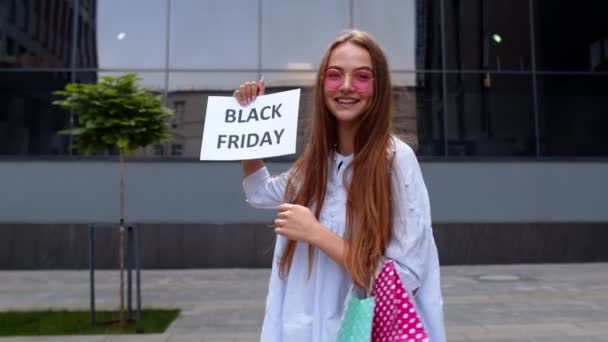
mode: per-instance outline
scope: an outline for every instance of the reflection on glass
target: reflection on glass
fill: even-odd
[[[552,156],[608,156],[608,135],[605,130],[608,125],[608,87],[606,87],[608,77],[601,76],[544,75],[539,77],[540,138],[541,142],[541,155]]]
[[[301,87],[310,87],[314,84],[316,76],[316,70],[301,70],[303,71],[291,72],[270,72],[264,73],[264,83],[266,84],[267,88],[278,87],[296,88]]]
[[[207,91],[228,90],[232,91],[238,87],[241,84],[248,81],[253,81],[257,79],[257,73],[251,72],[244,72],[237,71],[233,72],[169,72],[169,92],[180,91]]]
[[[441,75],[437,73],[416,73],[416,78],[415,87],[406,87],[407,91],[402,95],[396,93],[404,99],[395,99],[397,113],[405,113],[406,118],[411,110],[415,115],[416,127],[417,154],[424,156],[440,156],[444,155],[444,144],[443,121],[444,108]],[[411,97],[416,101],[413,106],[410,104],[412,100]]]
[[[349,0],[326,1],[320,0],[298,1],[266,0],[263,3],[262,46],[262,67],[268,69],[301,69],[302,64],[312,69],[316,69],[326,48],[341,31],[349,27]]]
[[[606,28],[606,13],[608,13],[608,1],[581,0],[576,2],[543,0],[535,0],[536,17],[536,32],[538,37],[536,41],[537,63],[537,69],[541,70],[572,71],[608,71],[608,32]]]
[[[133,72],[140,78],[139,85],[153,92],[159,93],[159,94],[163,92],[165,87],[165,73],[161,71],[157,72]],[[127,71],[123,72],[99,72],[98,75],[99,79],[105,76],[117,77],[130,72]],[[76,73],[80,75],[84,73]]]
[[[478,74],[459,74],[448,76],[448,127],[448,155],[465,156],[530,156],[535,154],[535,138],[532,80],[530,75]]]
[[[247,0],[219,1],[212,0],[179,0],[171,2],[171,23],[170,68],[233,68],[256,69],[258,64],[258,2]]]
[[[47,72],[13,73],[0,73],[0,155],[57,155],[68,154],[68,137],[57,135],[57,131],[69,127],[69,113],[51,103],[59,98],[51,93],[62,88],[66,85],[70,78],[69,73]]]
[[[99,67],[104,68],[160,68],[165,66],[166,22],[166,0],[97,0],[97,40],[99,55]]]
[[[0,67],[7,68],[67,68],[71,66],[71,57],[73,46],[73,19],[77,14],[79,26],[79,34],[81,38],[94,36],[96,17],[95,12],[82,10],[75,14],[74,1],[66,0],[46,1],[13,0],[11,1],[0,1],[0,12],[2,16],[2,23],[0,27]],[[96,48],[94,44],[83,44],[79,41],[79,48],[82,52],[81,64],[91,67],[96,67]]]
[[[382,7],[375,2],[364,0],[354,0],[354,27],[369,32],[378,41],[385,51],[387,58],[392,69],[404,69],[411,70],[415,69],[415,45],[416,23],[415,0],[398,0],[382,1]]]
[[[417,99],[419,91],[421,95],[425,92],[423,89],[418,90],[415,84],[416,74],[412,73],[392,73],[391,78],[393,85],[393,101],[394,105],[393,120],[393,130],[395,134],[410,145],[415,151],[419,151],[418,126]]]
[[[258,73],[228,72],[170,72],[169,77],[169,88],[165,101],[168,107],[172,108],[176,116],[170,120],[169,127],[172,137],[172,141],[147,149],[146,154],[139,154],[139,156],[154,157],[162,157],[198,159],[200,154],[200,148],[204,123],[204,119],[208,96],[231,96],[234,90],[242,83],[256,79]]]
[[[512,70],[522,71],[531,69],[530,29],[529,16],[529,0],[486,0],[482,1],[445,1],[446,51],[448,69],[455,70],[467,69],[472,70]],[[427,45],[440,44],[441,35],[439,31],[432,31]],[[428,11],[429,19],[432,23],[440,23],[440,11]],[[427,25],[425,30],[429,30],[431,26]]]

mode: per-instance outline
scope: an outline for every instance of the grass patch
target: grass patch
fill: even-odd
[[[16,311],[0,312],[0,336],[28,336],[61,335],[118,334],[140,334],[163,333],[170,324],[180,314],[178,309],[144,309],[141,313],[141,324],[130,323],[124,328],[118,326],[118,323],[114,324],[103,323],[119,319],[118,311],[96,311],[97,324],[93,327],[90,322],[89,311],[48,310],[44,311]]]

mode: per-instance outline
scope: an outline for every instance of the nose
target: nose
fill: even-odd
[[[346,91],[350,91],[353,90],[352,85],[352,76],[349,74],[345,74],[344,76],[342,86],[341,84],[340,90]]]

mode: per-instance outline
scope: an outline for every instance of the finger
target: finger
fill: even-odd
[[[274,222],[274,226],[278,228],[279,227],[284,227],[286,223],[286,220],[282,219],[275,219]]]
[[[238,93],[238,97],[239,103],[242,107],[243,106],[246,104],[246,88],[244,84],[242,85],[241,85],[237,91]]]
[[[236,89],[233,93],[233,97],[236,99],[239,104],[241,104],[240,95],[241,97],[239,89]]]
[[[288,215],[288,212],[284,211],[283,212],[279,212],[276,217],[279,219],[287,219]]]
[[[258,86],[257,82],[248,82],[248,87],[249,103],[253,103],[256,99],[258,95]]]
[[[251,82],[247,82],[246,85],[247,104],[249,104],[253,102],[255,94],[257,89],[256,88],[255,83]]]
[[[265,84],[262,75],[262,79],[259,81],[257,83],[258,90],[257,91],[257,95],[260,96],[265,94]]]
[[[288,203],[282,203],[278,208],[279,212],[283,212],[287,211],[293,207],[293,205]]]
[[[288,229],[278,227],[274,229],[275,234],[280,235],[289,239],[289,240],[296,241],[293,237]]]

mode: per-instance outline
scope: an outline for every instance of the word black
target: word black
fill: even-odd
[[[250,121],[254,121],[274,119],[276,117],[282,117],[279,111],[282,104],[277,104],[279,105],[266,106],[261,109],[259,114],[256,109],[257,108],[252,108],[247,116],[243,116],[243,110],[239,108],[237,116],[237,110],[233,109],[226,109],[225,123],[232,123],[236,122],[241,123],[246,123]]]

